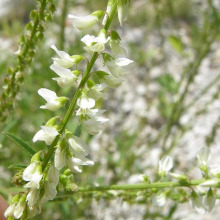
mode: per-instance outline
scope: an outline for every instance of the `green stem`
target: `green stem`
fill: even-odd
[[[63,50],[64,50],[65,38],[65,25],[68,8],[68,0],[63,0],[62,16],[61,17],[61,24],[60,28],[61,26],[60,35],[60,49]]]
[[[209,181],[206,179],[201,179],[197,180],[192,180],[188,182],[181,181],[175,182],[161,182],[149,183],[131,184],[120,185],[100,186],[95,186],[79,187],[76,191],[63,194],[58,196],[59,197],[63,197],[71,195],[76,193],[83,192],[101,191],[118,190],[122,190],[126,191],[129,190],[136,191],[140,191],[150,189],[170,188],[177,187],[187,187],[189,188],[194,186],[198,186],[198,185],[207,181]]]
[[[60,136],[64,131],[69,120],[75,107],[82,88],[84,87],[90,76],[90,73],[94,65],[94,64],[98,57],[98,53],[96,52],[94,52],[90,61],[87,66],[84,76],[81,81],[73,97],[72,101],[62,122],[60,127],[59,134],[54,140],[50,146],[48,151],[44,158],[42,165],[42,169],[43,171],[46,167],[51,157],[55,150],[55,146],[56,146],[59,140]],[[116,12],[118,3],[119,2],[115,1],[109,17],[104,28],[107,31],[108,30]]]

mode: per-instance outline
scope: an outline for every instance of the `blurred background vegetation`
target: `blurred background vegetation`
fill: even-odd
[[[202,146],[210,146],[217,162],[220,151],[219,147],[220,107],[219,95],[220,89],[220,4],[218,0],[136,0],[131,2],[128,18],[122,29],[116,21],[112,28],[117,29],[128,52],[128,57],[136,62],[130,70],[125,83],[117,89],[107,91],[105,98],[98,105],[106,110],[110,121],[105,130],[95,137],[88,136],[84,131],[78,128],[77,132],[88,142],[91,149],[91,157],[95,162],[95,167],[84,167],[82,175],[74,175],[75,182],[78,186],[129,183],[134,183],[138,181],[138,174],[147,174],[152,182],[156,177],[157,164],[162,155],[168,154],[175,158],[175,169],[194,178],[198,177],[195,158],[196,153]],[[49,46],[54,43],[60,49],[72,54],[83,54],[88,57],[80,40],[85,33],[80,33],[72,27],[71,22],[66,18],[69,13],[81,15],[90,13],[96,10],[104,10],[108,1],[84,0],[62,0],[55,1],[56,11],[52,21],[46,24],[43,39],[35,45],[36,51],[33,61],[25,71],[24,78],[14,104],[14,109],[9,115],[8,119],[1,124],[1,130],[14,134],[22,139],[36,150],[46,147],[40,142],[33,145],[32,138],[42,124],[46,122],[55,113],[38,109],[43,102],[37,93],[38,89],[44,87],[55,91],[60,94],[72,97],[74,93],[69,87],[61,90],[51,78],[55,76],[50,67],[54,53]],[[65,199],[58,199],[54,202],[47,203],[43,208],[42,214],[32,219],[118,219],[202,219],[186,204],[179,205],[174,201],[187,202],[187,196],[173,196],[173,201],[168,201],[164,208],[153,207],[151,198],[147,196],[147,191],[142,199],[131,193],[127,192],[116,199],[110,193],[102,194],[77,194]],[[36,2],[29,0],[5,0],[0,2],[0,81],[2,86],[7,73],[7,68],[16,66],[16,57],[15,53],[18,49],[18,40],[29,20],[29,13],[36,8]],[[30,158],[20,148],[5,136],[0,133],[0,191],[7,199],[17,190],[10,181],[17,170],[10,168],[11,163],[28,165]],[[219,219],[220,211],[216,210],[214,214],[207,214],[206,219]],[[75,131],[77,127],[76,121],[70,121],[68,126],[70,130]],[[99,29],[98,25],[90,34],[96,34]],[[64,109],[58,113],[64,115]],[[103,65],[97,62],[97,67]]]

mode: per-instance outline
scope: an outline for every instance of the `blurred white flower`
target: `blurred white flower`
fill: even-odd
[[[153,203],[155,206],[162,207],[164,206],[167,200],[166,193],[160,193],[156,195],[153,197]]]
[[[14,212],[14,218],[17,219],[21,218],[21,217],[23,214],[26,204],[26,195],[24,194],[20,199],[18,204],[16,206]]]
[[[216,201],[216,197],[213,193],[211,187],[205,196],[203,200],[204,206],[206,208],[206,212],[212,212],[210,211],[214,208]]]
[[[16,205],[15,203],[12,203],[6,210],[4,213],[4,216],[7,218],[12,217],[14,213]]]
[[[61,51],[57,49],[55,45],[51,45],[51,47],[57,54],[60,58],[51,58],[54,60],[54,64],[61,66],[65,68],[70,68],[75,64],[76,64],[82,60],[83,58],[82,56],[78,55],[71,56],[67,53],[65,51]]]
[[[41,106],[40,107],[40,108],[45,109],[52,110],[50,111],[55,111],[57,110],[64,105],[67,99],[66,97],[57,97],[56,93],[55,92],[45,88],[42,88],[38,90],[38,94],[44,98],[47,102],[45,105]]]
[[[99,132],[103,127],[104,123],[105,123],[110,120],[106,118],[101,115],[105,112],[104,110],[94,109],[90,109],[87,113],[87,114],[90,118],[86,120],[82,120],[84,121],[82,122],[86,129],[88,133],[89,133],[93,135],[98,134]]]
[[[206,209],[203,203],[203,197],[199,195],[194,191],[193,191],[191,195],[191,203],[193,208],[200,214],[204,214],[206,211]]]
[[[128,0],[119,0],[118,3],[118,9],[117,7],[118,11],[118,17],[121,27],[123,23],[127,18],[128,4]]]
[[[39,198],[40,194],[40,191],[37,189],[31,189],[28,194],[26,198],[26,200],[28,204],[29,207],[33,207],[37,202]]]
[[[169,174],[167,173],[172,169],[173,165],[173,160],[170,156],[166,156],[162,158],[159,162],[159,172],[158,172],[160,176],[164,176],[165,174]]]
[[[73,26],[80,30],[81,30],[85,29],[90,28],[95,25],[102,16],[103,16],[104,12],[102,11],[96,11],[91,14],[86,16],[77,16],[69,14],[68,17],[69,18],[73,20]]]
[[[210,149],[207,147],[203,147],[199,152],[197,155],[197,159],[198,159],[200,167],[201,166],[207,166],[207,164],[210,154]]]
[[[33,138],[33,142],[40,141],[45,141],[46,144],[49,145],[52,143],[55,138],[59,133],[58,132],[54,127],[42,126],[41,125],[41,130],[40,130],[35,134]]]
[[[115,60],[108,61],[105,63],[107,67],[113,76],[114,75],[116,77],[121,77],[125,74],[125,70],[121,67],[124,67],[132,63],[133,63],[133,61],[129,59],[125,58],[119,58]]]
[[[95,99],[93,100],[97,100],[103,96],[102,90],[103,91],[106,87],[106,85],[102,83],[103,84],[97,84],[93,86],[90,88],[89,87],[88,95],[89,97]]]
[[[54,64],[53,63],[50,67],[58,76],[59,74],[59,77],[53,78],[52,79],[56,81],[57,81],[58,85],[63,88],[64,87],[70,85],[76,85],[76,82],[77,78],[73,73],[72,71],[61,66]]]
[[[35,189],[39,189],[39,184],[43,176],[42,173],[42,169],[41,165],[37,162],[32,162],[23,172],[22,179],[26,181],[30,181],[23,187],[28,188]]]
[[[61,169],[65,166],[66,162],[66,151],[59,146],[58,146],[55,152],[55,156],[54,160],[55,166],[59,171]]]
[[[82,42],[86,44],[86,45],[85,49],[88,51],[92,52],[96,52],[101,53],[105,48],[105,44],[109,41],[109,37],[107,38],[106,39],[106,35],[105,31],[101,31],[99,35],[97,36],[99,37],[96,37],[92,35],[85,35],[81,40]]]

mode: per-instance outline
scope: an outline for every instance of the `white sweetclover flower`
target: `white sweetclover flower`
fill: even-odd
[[[200,167],[201,166],[207,166],[208,160],[210,156],[210,149],[207,147],[203,147],[199,152],[197,155],[197,159],[198,159]]]
[[[14,203],[10,205],[6,210],[4,214],[4,217],[7,218],[12,217],[14,213],[16,205],[15,203]]]
[[[167,200],[167,198],[166,193],[160,193],[156,195],[153,197],[153,203],[155,206],[162,207],[164,206]]]
[[[69,145],[70,149],[70,150],[75,156],[80,158],[88,155],[89,149],[88,150],[88,145],[80,138],[76,136],[72,135],[69,139],[68,137],[68,141],[67,141]]]
[[[210,175],[215,177],[220,178],[220,166],[218,165],[211,165],[213,166],[209,166],[209,173]]]
[[[15,208],[14,213],[14,218],[17,219],[21,218],[21,217],[23,214],[26,204],[26,195],[24,194],[20,199],[18,203]]]
[[[28,183],[23,187],[28,188],[35,189],[39,189],[39,184],[43,176],[42,172],[42,168],[40,164],[37,162],[32,162],[24,171],[22,177],[23,180],[28,181],[30,182]]]
[[[214,208],[216,201],[216,196],[214,195],[213,194],[211,187],[205,196],[204,195],[203,202],[205,209],[206,207],[206,212],[212,212],[210,211]]]
[[[76,81],[77,79],[76,75],[74,75],[72,71],[56,64],[53,64],[49,67],[58,75],[60,76],[56,78],[51,78],[56,81],[57,81],[58,85],[63,88],[64,87],[70,85],[76,85]]]
[[[107,67],[113,76],[117,77],[121,77],[125,74],[126,70],[121,67],[124,67],[132,63],[133,63],[133,61],[129,59],[125,58],[119,58],[115,60],[108,61],[105,63]]]
[[[42,126],[41,125],[41,130],[40,130],[35,134],[33,138],[33,142],[40,141],[45,141],[46,144],[49,145],[52,143],[55,138],[59,133],[58,132],[54,127]]]
[[[93,86],[89,89],[88,94],[89,97],[95,99],[93,100],[97,100],[100,99],[103,95],[102,91],[106,88],[106,86],[103,82],[102,84],[98,84]]]
[[[85,95],[82,95],[77,101],[77,105],[82,109],[89,109],[94,107],[95,105],[95,100],[91,98],[89,98]]]
[[[98,134],[99,132],[103,127],[104,123],[105,123],[110,120],[106,118],[101,115],[105,112],[104,110],[94,109],[90,109],[90,111],[88,111],[88,115],[90,118],[86,120],[83,120],[83,124],[87,130],[87,132],[93,135]]]
[[[50,111],[55,111],[57,110],[64,105],[67,99],[66,97],[57,97],[56,93],[55,92],[45,88],[42,88],[38,90],[38,94],[44,98],[47,102],[45,105],[41,106],[40,107],[40,108],[45,109],[52,110]]]
[[[202,214],[206,213],[206,207],[204,205],[203,201],[203,197],[199,195],[194,191],[193,191],[191,195],[191,203],[193,208],[200,214]]]
[[[59,171],[61,169],[65,166],[66,162],[66,151],[60,148],[62,147],[58,146],[55,152],[55,156],[54,160],[55,166]]]
[[[26,198],[27,203],[29,207],[32,207],[36,204],[38,200],[40,195],[40,191],[37,189],[31,189],[28,194]]]
[[[51,45],[51,47],[57,54],[60,58],[52,58],[54,62],[54,64],[61,66],[65,68],[70,68],[75,64],[76,64],[82,60],[83,58],[82,56],[78,55],[71,56],[67,53],[65,51],[61,51],[57,49],[55,45]]]
[[[173,165],[173,161],[171,157],[170,156],[166,156],[162,158],[159,162],[159,172],[158,172],[160,176],[164,176],[166,173],[166,176],[171,169],[172,169]]]
[[[73,26],[80,30],[87,29],[93,27],[99,20],[103,15],[105,13],[102,11],[96,11],[91,14],[86,16],[77,16],[69,14],[68,17],[69,18],[73,20]]]
[[[122,26],[123,22],[127,19],[128,3],[128,0],[119,0],[118,3],[118,9],[117,7],[118,13],[118,17],[120,25]]]
[[[105,44],[108,42],[110,38],[106,38],[106,32],[103,28],[103,30],[101,30],[98,36],[99,37],[96,37],[92,35],[87,35],[82,38],[81,41],[86,44],[85,50],[86,49],[88,51],[92,52],[96,52],[101,53],[105,48]]]
[[[124,79],[121,77],[116,77],[110,74],[110,75],[104,77],[103,82],[109,86],[109,87],[114,88],[118,87],[119,86],[123,83]]]

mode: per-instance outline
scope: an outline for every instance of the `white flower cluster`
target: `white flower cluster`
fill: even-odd
[[[53,58],[53,64],[49,67],[59,76],[52,79],[61,87],[72,86],[78,86],[77,91],[78,91],[76,104],[78,108],[76,115],[89,134],[93,135],[98,134],[108,119],[102,116],[105,111],[94,108],[97,100],[103,96],[103,91],[107,86],[116,87],[120,85],[123,81],[123,77],[126,71],[123,68],[134,61],[121,57],[125,52],[120,43],[120,38],[116,31],[107,32],[105,26],[97,36],[89,35],[84,36],[81,40],[85,45],[85,50],[96,54],[102,54],[104,65],[108,68],[109,73],[102,71],[97,71],[93,73],[98,79],[99,83],[87,78],[85,83],[82,88],[81,84],[85,78],[77,68],[77,64],[85,58],[80,55],[70,55],[64,51],[58,50],[54,44],[51,47],[59,57]],[[23,186],[27,189],[25,192],[15,196],[11,204],[5,213],[5,217],[10,217],[26,219],[40,212],[42,204],[47,201],[55,199],[57,192],[57,186],[59,182],[59,171],[65,167],[74,172],[82,172],[81,166],[94,164],[95,163],[87,158],[89,152],[86,144],[81,138],[74,135],[69,131],[64,129],[65,125],[61,130],[62,121],[60,125],[56,124],[58,118],[61,118],[57,116],[50,119],[33,137],[33,142],[40,141],[44,141],[46,145],[50,145],[56,148],[55,152],[54,161],[43,166],[44,158],[41,158],[41,152],[36,153],[32,158],[30,164],[23,172],[22,179],[27,183]],[[112,9],[108,4],[107,12],[97,11],[87,16],[81,17],[70,15],[68,17],[73,20],[73,25],[80,30],[89,28],[99,21],[104,14],[103,26],[108,22],[108,15]],[[67,98],[63,96],[59,97],[55,92],[45,88],[38,89],[38,94],[43,97],[47,102],[39,108],[55,111],[65,105]],[[126,18],[124,9],[126,4],[119,0],[118,7],[118,11],[119,19],[121,24]],[[109,44],[113,55],[103,52]],[[113,2],[110,0],[109,4]]]

